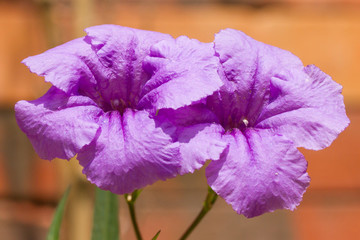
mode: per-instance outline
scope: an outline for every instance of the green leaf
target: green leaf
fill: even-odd
[[[59,238],[60,229],[64,212],[66,201],[68,197],[70,189],[70,187],[68,187],[58,205],[56,209],[55,214],[53,218],[52,223],[51,225],[47,236],[47,240],[58,240]]]
[[[114,194],[109,191],[105,191],[98,188],[96,188],[96,197],[94,209],[94,214],[92,236],[92,240],[112,240],[119,239],[119,231],[118,208],[118,195]]]
[[[161,230],[159,230],[152,239],[152,240],[156,240],[160,234]]]

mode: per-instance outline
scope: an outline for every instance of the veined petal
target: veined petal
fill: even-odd
[[[106,70],[99,61],[97,57],[91,48],[91,46],[85,42],[83,38],[79,38],[56,47],[38,55],[29,57],[23,60],[23,63],[29,67],[31,71],[41,76],[45,76],[45,81],[49,82],[66,93],[76,93],[81,89],[89,94],[93,95],[97,84],[97,79],[102,79],[104,74],[106,75]]]
[[[95,51],[101,62],[111,72],[100,85],[103,86],[101,90],[103,99],[108,102],[114,99],[120,99],[124,101],[127,106],[136,107],[142,87],[149,78],[149,75],[142,69],[143,60],[150,52],[150,47],[154,44],[165,39],[171,39],[171,35],[155,32],[135,29],[114,25],[101,25],[88,28],[85,31],[87,32],[86,41],[90,43],[92,47]]]
[[[82,96],[69,96],[54,87],[52,87],[45,95],[38,99],[33,101],[19,101],[15,106],[15,114],[17,122],[22,131],[26,133],[38,155],[44,159],[49,159],[58,158],[69,159],[78,153],[81,148],[88,144],[94,139],[100,126],[96,123],[98,117],[102,112],[90,98]]]
[[[225,141],[229,142],[229,147],[222,155],[220,160],[211,162],[206,170],[206,174],[209,186],[229,204],[232,205],[233,209],[239,214],[243,214],[247,217],[254,217],[262,214],[268,212],[283,208],[293,210],[300,202],[310,180],[306,171],[307,167],[307,163],[302,154],[294,147],[292,142],[279,135],[275,135],[271,131],[263,130],[248,129],[244,135],[241,131],[236,130],[223,136]]]
[[[285,78],[292,78],[297,77],[296,73],[301,70],[303,66],[301,61],[295,56],[289,52],[257,41],[239,31],[231,29],[227,29],[219,32],[215,37],[215,50],[219,57],[221,65],[220,74],[223,70],[223,74],[227,81],[222,91],[227,91],[236,97],[237,104],[230,105],[236,109],[229,112],[237,112],[236,115],[244,117],[248,120],[250,125],[253,125],[263,108],[267,105],[269,100],[270,82],[271,77],[276,76],[281,76]]]
[[[218,160],[221,154],[228,144],[222,140],[222,135],[224,130],[220,124],[217,124],[217,117],[203,104],[199,103],[174,110],[175,109],[160,109],[154,119],[156,124],[172,137],[173,141],[179,142],[180,146],[181,163],[181,167],[179,171],[181,175],[192,172],[202,167],[207,160]]]
[[[182,36],[173,41],[173,39],[160,42],[151,47],[150,57],[145,58],[144,65],[144,69],[148,71],[151,75],[151,79],[145,84],[142,94],[143,96],[139,103],[139,107],[144,108],[148,108],[155,107],[156,109],[167,108],[176,109],[190,104],[204,98],[220,88],[224,84],[217,73],[219,63],[213,48],[213,44],[207,43],[202,43],[194,39],[190,39],[184,36]]]
[[[189,126],[197,124],[206,123],[218,123],[218,119],[216,115],[202,103],[197,103],[199,104],[194,104],[180,108],[176,109],[177,110],[171,109],[162,109],[158,110],[155,118],[158,124],[171,124],[177,126]]]
[[[119,194],[130,193],[136,189],[139,189],[158,180],[164,180],[176,176],[179,166],[179,150],[178,143],[173,143],[172,139],[159,128],[155,126],[155,122],[151,119],[146,111],[135,111],[127,109],[122,117],[117,111],[106,112],[99,121],[101,125],[101,132],[97,139],[83,149],[78,155],[79,163],[84,167],[83,172],[87,177],[89,181],[95,184],[102,189],[110,191]]]
[[[203,123],[205,124],[198,124],[187,127],[179,128],[177,131],[177,140],[180,144],[180,153],[182,158],[181,165],[179,172],[181,175],[189,173],[192,173],[196,170],[201,168],[205,164],[206,160],[211,160],[215,161],[219,159],[221,154],[227,146],[227,142],[223,141],[221,136],[224,131],[224,129],[218,124]]]
[[[272,84],[273,100],[263,111],[256,125],[257,128],[270,128],[292,140],[298,147],[304,147],[310,149],[318,150],[329,146],[339,133],[343,131],[350,122],[346,115],[345,108],[342,94],[341,96],[342,87],[331,79],[332,78],[313,65],[305,67],[306,78],[301,82],[289,81],[277,78],[272,78]]]

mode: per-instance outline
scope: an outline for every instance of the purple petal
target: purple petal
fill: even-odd
[[[159,124],[168,124],[181,127],[188,126],[205,123],[213,123],[218,122],[216,115],[203,104],[199,103],[200,104],[195,104],[177,109],[176,110],[172,109],[162,109],[158,111],[155,118]]]
[[[191,126],[177,129],[177,140],[180,144],[180,153],[182,158],[180,171],[179,172],[181,175],[191,173],[200,168],[205,164],[206,160],[212,160],[214,161],[219,159],[221,154],[227,146],[227,143],[223,141],[221,137],[224,130],[219,124],[213,124],[198,124]]]
[[[86,89],[90,87],[94,88],[97,82],[97,78],[102,78],[102,76],[106,70],[101,64],[92,50],[90,45],[85,42],[83,38],[79,38],[68,42],[47,51],[41,54],[24,59],[23,62],[29,67],[31,71],[41,76],[45,76],[45,80],[53,84],[53,85],[67,93],[77,93],[81,87],[87,91],[94,92],[91,88],[87,90]]]
[[[220,124],[216,124],[217,120],[216,116],[201,103],[176,109],[163,109],[159,110],[155,120],[158,126],[159,126],[176,141],[180,144],[181,163],[180,174],[192,173],[195,170],[201,168],[208,159],[216,160],[219,159],[221,153],[222,153],[228,144],[220,139],[224,131]]]
[[[22,131],[26,133],[39,156],[44,159],[49,159],[58,158],[69,159],[78,153],[81,148],[88,144],[94,139],[99,128],[98,124],[96,124],[97,118],[102,112],[90,98],[82,96],[68,96],[63,92],[53,87],[44,95],[39,99],[32,101],[19,101],[15,106],[16,120]]]
[[[346,115],[345,108],[342,94],[341,96],[342,87],[331,79],[331,77],[327,75],[315,66],[311,65],[305,68],[306,77],[300,82],[283,80],[279,78],[272,78],[272,88],[274,99],[263,111],[256,125],[257,128],[270,128],[292,140],[297,146],[317,150],[327,147],[345,128],[349,124],[349,120]]]
[[[179,166],[179,152],[178,143],[173,143],[172,139],[159,128],[155,126],[155,122],[149,118],[148,113],[144,111],[135,111],[127,109],[122,117],[118,111],[106,112],[99,121],[101,125],[101,133],[95,141],[83,149],[78,155],[79,163],[84,167],[83,172],[87,176],[88,180],[105,190],[109,190],[118,194],[130,193],[136,189],[139,189],[158,180],[164,180],[176,176]]]
[[[222,155],[220,160],[211,162],[206,171],[209,186],[229,204],[230,204],[237,213],[245,215],[247,217],[253,217],[279,209],[287,209],[294,210],[301,200],[310,180],[306,171],[307,167],[307,163],[302,154],[294,147],[292,142],[279,135],[275,135],[269,131],[265,130],[248,129],[244,134],[237,130],[223,136],[224,140],[229,143],[229,147]]]
[[[169,40],[160,42],[151,47],[150,56],[145,59],[144,68],[153,75],[150,80],[146,83],[142,92],[143,96],[139,103],[139,107],[145,108],[156,107],[156,109],[165,108],[171,108],[176,109],[190,104],[210,95],[224,84],[217,73],[218,65],[218,59],[215,55],[212,44],[199,42],[199,41],[182,36],[174,40]]]
[[[219,56],[224,77],[227,79],[225,86],[222,90],[230,92],[233,97],[231,108],[235,108],[230,111],[234,116],[230,115],[234,121],[240,121],[239,116],[247,119],[250,125],[254,124],[261,111],[267,104],[269,100],[269,89],[271,76],[283,76],[290,78],[294,76],[293,69],[302,69],[303,65],[299,59],[289,52],[257,41],[239,31],[231,29],[226,29],[217,34],[215,38],[215,50]]]
[[[171,39],[170,35],[155,32],[140,30],[114,25],[103,25],[91,27],[86,29],[87,35],[86,39],[91,45],[102,63],[111,73],[99,84],[103,86],[102,96],[108,103],[115,99],[121,99],[129,107],[136,107],[142,87],[149,78],[148,74],[142,69],[143,59],[149,54],[151,45],[165,39]]]

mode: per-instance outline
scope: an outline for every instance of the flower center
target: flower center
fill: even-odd
[[[127,104],[126,103],[123,99],[114,99],[110,101],[111,106],[112,110],[119,111],[122,116],[125,111],[127,107],[128,108],[130,107],[131,103]]]
[[[235,129],[239,129],[241,131],[245,131],[246,129],[246,128],[250,127],[249,124],[249,120],[245,117],[237,118],[237,119],[229,115],[228,120],[224,125],[226,125],[223,127],[227,130],[225,131],[231,131]]]
[[[114,111],[118,111],[122,116],[123,114],[127,108],[134,108],[137,104],[137,98],[127,98],[131,100],[124,100],[120,94],[110,94],[114,96],[109,97],[109,92],[108,94],[104,96],[102,92],[98,90],[94,91],[87,91],[80,89],[79,92],[80,95],[85,96],[90,98],[105,112]],[[107,93],[106,90],[105,93]]]

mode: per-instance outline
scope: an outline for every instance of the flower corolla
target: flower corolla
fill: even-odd
[[[45,76],[45,80],[53,85],[45,95],[35,101],[20,101],[15,105],[16,119],[21,129],[25,132],[41,158],[50,160],[55,158],[70,159],[76,155],[88,180],[105,190],[120,194],[128,193],[159,180],[164,180],[177,175],[182,157],[179,153],[180,145],[158,126],[164,124],[154,119],[156,112],[163,108],[176,109],[200,100],[218,90],[223,83],[217,74],[216,67],[218,60],[214,55],[212,44],[206,44],[183,36],[175,39],[166,34],[112,25],[102,25],[88,28],[86,37],[73,40],[38,55],[27,58],[23,62],[35,73],[41,76]]]

